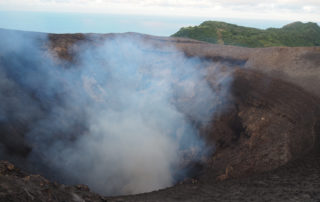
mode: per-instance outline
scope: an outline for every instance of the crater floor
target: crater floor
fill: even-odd
[[[249,177],[230,179],[224,181],[220,181],[210,177],[205,180],[190,179],[181,184],[162,190],[149,193],[130,196],[110,197],[104,197],[90,192],[88,188],[84,185],[72,186],[72,187],[49,182],[49,181],[38,175],[28,175],[18,170],[10,163],[3,161],[0,162],[0,201],[11,201],[15,202],[22,201],[112,201],[189,201],[270,201],[303,201],[318,202],[320,199],[320,153],[312,152],[302,158],[289,163],[273,171],[257,174]]]

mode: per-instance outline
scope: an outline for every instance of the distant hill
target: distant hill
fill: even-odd
[[[223,22],[211,21],[206,21],[197,26],[183,27],[176,33],[171,36],[190,38],[211,43],[220,44],[241,46],[250,47],[259,47],[282,46],[288,46],[292,47],[297,46],[320,46],[320,27],[316,23],[308,22],[309,23],[296,22],[286,25],[281,28],[269,28],[265,30],[235,25]]]

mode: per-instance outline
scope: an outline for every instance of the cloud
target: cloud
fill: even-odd
[[[173,1],[165,0],[84,0],[0,0],[0,7],[3,10],[24,10],[41,11],[64,12],[82,12],[128,14],[157,15],[176,16],[194,16],[209,17],[213,18],[217,17],[238,18],[249,19],[247,18],[262,19],[287,20],[316,21],[320,22],[320,16],[317,12],[320,8],[320,1],[316,0],[307,0],[303,1],[297,0],[271,0],[266,3],[261,3],[261,1],[249,0],[233,0],[229,1],[215,0],[177,0]]]

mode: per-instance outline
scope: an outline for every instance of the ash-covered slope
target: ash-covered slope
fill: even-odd
[[[136,56],[136,47],[121,43],[118,38],[127,38],[140,41],[139,50],[144,58],[157,58],[151,64],[144,60],[134,67],[139,68],[143,63],[155,68],[160,67],[167,71],[179,66],[184,68],[168,80],[162,80],[170,83],[175,89],[172,99],[175,107],[188,121],[190,127],[187,131],[192,131],[204,139],[206,146],[202,146],[203,151],[210,151],[197,157],[197,151],[188,146],[178,150],[183,155],[178,158],[185,174],[172,175],[184,181],[178,185],[158,192],[118,198],[103,198],[91,193],[84,189],[50,184],[46,185],[46,193],[40,191],[42,179],[34,178],[30,183],[24,179],[26,175],[10,174],[11,164],[3,163],[4,167],[1,172],[1,196],[3,200],[30,200],[34,199],[51,201],[73,200],[78,201],[84,200],[172,201],[176,200],[185,201],[211,201],[259,199],[264,200],[276,199],[280,201],[287,199],[303,200],[305,196],[312,201],[317,201],[320,197],[316,191],[319,187],[319,170],[317,150],[319,146],[320,120],[319,101],[320,94],[317,87],[320,82],[320,49],[316,47],[304,48],[286,48],[282,47],[255,49],[209,44],[192,40],[177,38],[166,38],[129,33],[100,35],[94,34],[75,34],[55,35],[37,34],[36,40],[43,51],[53,59],[53,68],[58,67],[66,71],[76,68],[89,68],[93,63],[86,67],[80,64],[84,61],[79,60],[79,53],[91,47],[112,47],[103,51],[118,52],[124,60],[132,55]],[[19,167],[65,183],[85,183],[97,177],[94,164],[79,172],[75,166],[71,168],[78,175],[83,173],[85,182],[68,180],[53,167],[49,160],[39,154],[45,153],[44,149],[30,161],[30,153],[40,148],[27,138],[31,120],[11,119],[1,123],[1,148],[6,152],[1,158],[13,162]],[[67,137],[68,141],[77,141],[81,132],[88,131],[87,125],[80,127],[78,123],[82,123],[82,114],[78,113],[69,133],[52,133],[62,138]],[[80,87],[85,83],[85,88],[91,97],[99,101],[104,91],[90,79],[82,79],[75,87]],[[41,99],[30,102],[42,105],[43,109],[51,109],[52,103],[60,103],[61,97],[49,97],[45,101]],[[286,190],[274,191],[278,187],[283,187],[283,183],[288,183],[288,188],[295,186],[293,192]],[[270,173],[255,175],[257,173],[273,170],[292,161],[296,162]],[[4,54],[0,54],[2,71],[8,68]],[[156,117],[167,119],[168,115],[163,113],[166,105],[156,113]],[[298,185],[293,184],[297,182],[310,184],[307,190]],[[42,120],[48,112],[41,109],[41,116],[34,118]],[[154,165],[161,166],[159,158],[151,158]],[[101,189],[114,183],[110,180],[100,186]],[[261,197],[257,191],[265,189],[267,194]],[[114,57],[108,57],[102,65],[114,60]],[[13,32],[2,30],[1,34],[5,35]],[[108,98],[117,97],[114,90]],[[159,149],[151,144],[151,151]],[[16,60],[24,64],[20,57],[15,57]],[[145,97],[150,100],[160,95]],[[37,98],[36,94],[31,94],[30,99]],[[142,164],[133,160],[131,165]],[[132,71],[127,78],[135,77]],[[189,75],[199,75],[195,78],[190,79]],[[6,95],[3,90],[1,95],[3,100]],[[166,122],[156,122],[167,127]],[[136,125],[135,117],[131,117],[132,122]],[[142,136],[141,143],[149,136]],[[157,102],[152,100],[153,106],[157,106]],[[155,75],[164,74],[163,70],[159,72]],[[245,191],[240,184],[248,187]],[[225,192],[226,187],[230,188],[230,192]],[[20,88],[21,93],[29,93]],[[141,106],[148,105],[146,100]],[[171,63],[177,59],[183,61]],[[118,83],[112,87],[121,87]],[[20,192],[24,198],[18,198]],[[101,141],[103,136],[96,136]],[[69,96],[59,94],[62,98]],[[143,169],[142,176],[147,175]],[[207,84],[211,90],[207,91]],[[298,160],[305,157],[305,161]],[[168,177],[161,174],[161,178]],[[76,114],[71,114],[70,119]],[[76,77],[75,81],[82,77]],[[118,189],[113,193],[119,193]],[[100,71],[101,76],[105,73]],[[94,191],[100,190],[96,187]],[[74,106],[78,106],[75,101]],[[118,178],[108,178],[114,180]]]

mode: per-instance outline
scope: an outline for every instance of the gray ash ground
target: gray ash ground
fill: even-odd
[[[197,201],[298,201],[320,201],[320,155],[312,153],[303,158],[288,164],[273,171],[255,175],[246,178],[230,179],[223,181],[216,180],[209,177],[202,181],[191,181],[187,184],[183,184],[169,189],[149,194],[145,194],[129,197],[114,198],[112,201]]]

